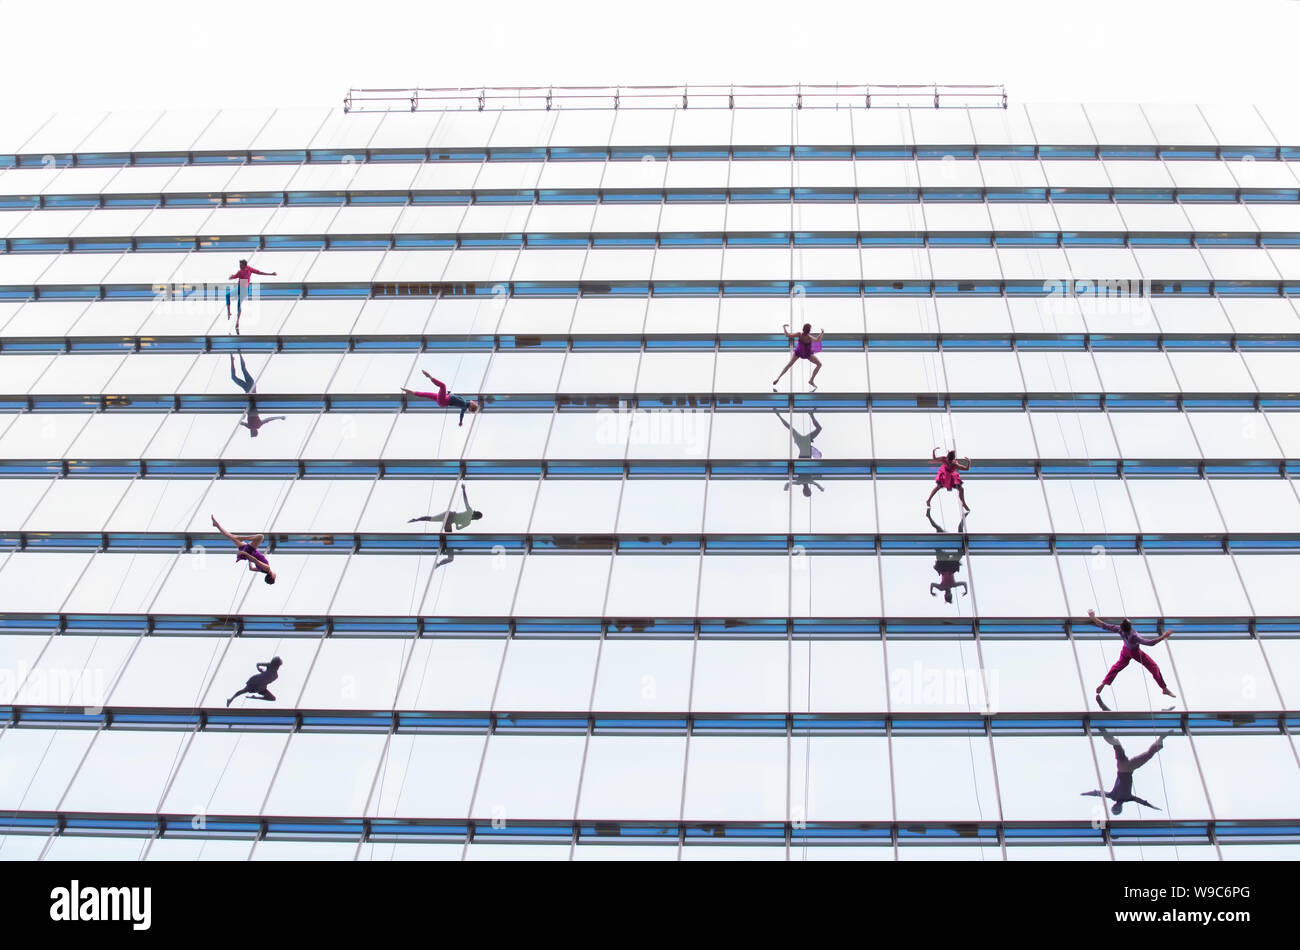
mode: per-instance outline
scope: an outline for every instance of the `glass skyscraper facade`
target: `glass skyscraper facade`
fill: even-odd
[[[315,859],[1232,860],[1300,857],[1300,599],[1300,502],[1293,479],[1300,436],[1300,122],[1293,111],[1252,107],[913,105],[742,99],[604,103],[596,93],[578,107],[285,110],[7,116],[0,131],[0,859]],[[1136,660],[1094,697],[1124,642],[1087,622],[1089,609],[1144,636],[1173,699]],[[246,569],[209,519],[240,535],[261,535],[276,583]],[[774,385],[802,325],[824,333],[815,388],[801,359]],[[972,459],[959,496],[935,488],[937,449]],[[271,701],[229,697],[274,656],[283,659]],[[425,371],[483,410],[440,409]],[[243,259],[262,272],[245,289],[232,277]]]

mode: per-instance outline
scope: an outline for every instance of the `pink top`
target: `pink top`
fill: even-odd
[[[246,264],[238,269],[236,273],[233,274],[227,279],[249,280],[252,274],[267,276],[268,274]]]

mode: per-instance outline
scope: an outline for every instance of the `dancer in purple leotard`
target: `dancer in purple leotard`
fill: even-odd
[[[237,536],[226,531],[212,516],[212,524],[219,532],[237,547],[236,561],[247,561],[249,571],[262,572],[265,576],[265,583],[274,584],[276,580],[276,574],[271,568],[266,557],[258,548],[264,540],[264,535],[258,534],[251,536]]]
[[[816,388],[815,380],[822,364],[815,354],[821,350],[824,330],[814,335],[811,331],[811,324],[805,323],[801,332],[791,334],[788,324],[783,326],[783,334],[794,343],[792,355],[784,368],[772,384],[774,391],[781,378],[800,359],[805,359],[814,364],[814,369],[809,378],[809,387]]]

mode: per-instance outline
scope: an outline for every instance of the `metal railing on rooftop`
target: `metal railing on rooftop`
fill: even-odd
[[[580,108],[666,108],[807,107],[830,108],[859,107],[907,108],[912,107],[953,108],[968,107],[1007,108],[1007,96],[1003,84],[897,84],[681,85],[591,86],[528,86],[362,89],[350,89],[344,100],[344,112],[474,110]]]

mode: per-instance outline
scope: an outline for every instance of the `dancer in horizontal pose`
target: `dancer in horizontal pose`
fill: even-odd
[[[1126,618],[1121,620],[1119,624],[1110,624],[1099,619],[1093,609],[1089,609],[1088,615],[1091,622],[1102,629],[1119,634],[1124,642],[1119,659],[1114,663],[1095,692],[1099,698],[1103,688],[1111,684],[1120,671],[1126,667],[1130,661],[1136,659],[1149,671],[1164,695],[1171,697],[1176,696],[1167,686],[1158,666],[1152,657],[1141,650],[1141,646],[1153,646],[1170,637],[1174,631],[1168,627],[1160,636],[1153,638],[1141,637],[1134,631],[1131,622]]]
[[[248,536],[237,536],[226,531],[213,516],[211,520],[212,524],[220,533],[237,547],[236,561],[247,561],[249,570],[263,573],[265,583],[274,584],[276,580],[276,573],[271,569],[268,559],[257,547],[264,542],[264,534],[259,534]]]
[[[472,508],[468,501],[465,485],[461,483],[462,499],[465,506],[464,511],[450,510],[434,515],[427,515],[409,519],[408,523],[425,522],[436,522],[440,524],[439,557],[447,553],[447,535],[453,531],[465,528],[473,521],[483,518],[483,513]],[[435,567],[451,561],[455,556],[449,554],[445,561],[437,563]]]
[[[808,380],[810,388],[816,388],[815,379],[823,365],[816,355],[822,348],[823,330],[814,335],[811,331],[811,324],[805,323],[801,332],[791,334],[788,324],[783,325],[783,334],[790,340],[794,341],[794,347],[791,357],[779,375],[772,383],[774,392],[780,380],[798,359],[805,359],[812,363],[815,367]]]
[[[247,694],[252,698],[267,701],[275,701],[277,697],[269,691],[269,684],[278,679],[278,671],[282,664],[281,657],[275,656],[268,663],[256,663],[258,673],[247,680],[244,688],[238,691],[227,700],[226,704],[228,708],[235,698]]]
[[[939,453],[942,447],[936,447],[932,453],[932,460],[940,462],[937,474],[935,487],[927,498],[927,512],[934,496],[940,489],[957,491],[963,510],[968,513],[970,509],[965,501],[960,472],[970,470],[970,458],[961,459],[957,458],[955,449],[947,452],[943,460],[939,461]]]
[[[242,315],[242,300],[250,294],[251,278],[254,274],[264,276],[278,276],[276,272],[263,272],[249,265],[248,260],[240,259],[238,270],[227,279],[237,281],[236,288],[237,305],[236,326],[236,333],[239,333],[239,319]],[[225,295],[227,318],[230,319],[231,289],[228,285]]]
[[[402,391],[406,394],[434,400],[439,406],[444,408],[451,407],[460,409],[459,424],[463,426],[465,411],[477,413],[480,409],[479,403],[472,399],[468,400],[461,396],[449,393],[445,384],[432,376],[426,371],[422,371],[423,375],[439,388],[437,393],[416,391],[403,387]]]
[[[250,407],[246,414],[247,421],[242,420],[237,424],[248,429],[250,437],[257,437],[261,427],[270,422],[288,419],[285,415],[277,415],[262,417],[255,408]]]
[[[1143,753],[1131,759],[1127,757],[1121,744],[1104,729],[1098,727],[1097,732],[1114,750],[1117,774],[1112,789],[1107,792],[1096,790],[1079,793],[1083,796],[1105,798],[1114,801],[1111,810],[1113,814],[1120,815],[1124,803],[1133,802],[1157,810],[1161,810],[1149,802],[1133,794],[1134,772],[1153,758],[1162,748],[1166,735],[1161,736]]]

